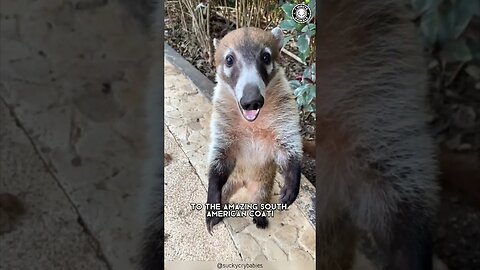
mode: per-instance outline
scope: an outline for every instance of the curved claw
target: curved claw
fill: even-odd
[[[282,188],[281,193],[280,199],[280,203],[288,205],[287,206],[287,207],[291,205],[296,199],[298,195],[298,191],[296,192],[290,188],[286,186]]]
[[[210,235],[213,236],[212,231],[213,227],[208,223],[207,224],[207,230]]]
[[[212,231],[215,225],[217,225],[221,220],[222,222],[222,218],[214,217],[207,217],[206,220],[207,230],[211,236],[213,236]]]

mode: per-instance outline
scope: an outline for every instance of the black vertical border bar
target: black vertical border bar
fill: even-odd
[[[315,269],[320,269],[319,264],[319,256],[321,256],[321,252],[318,250],[320,238],[318,223],[319,224],[319,219],[318,206],[320,202],[319,191],[318,191],[320,186],[319,183],[318,173],[316,173],[316,190],[315,188],[316,196],[315,204],[314,206],[316,210],[315,212],[316,218],[316,235],[315,240],[316,246],[315,250],[316,252]],[[326,0],[316,0],[315,16],[316,20],[315,22],[316,26],[315,43],[316,57],[315,62],[316,63],[315,70],[316,77],[318,78],[318,75],[321,70],[319,70],[319,65],[318,65],[320,57],[319,49],[321,42],[319,38],[318,31],[318,26],[321,21],[320,14],[320,10],[322,7],[322,2]],[[319,131],[318,119],[316,119],[315,128],[315,138],[319,138]],[[319,97],[319,91],[321,91],[319,85],[316,80],[316,97]],[[316,157],[321,156],[318,154],[319,148],[317,143],[315,143],[315,147]],[[316,98],[315,103],[317,110],[320,106],[319,98]],[[315,168],[321,168],[318,164],[318,159],[316,158],[315,162]],[[315,116],[318,118],[318,115]]]
[[[144,185],[140,198],[141,210],[143,216],[143,223],[141,229],[140,245],[138,253],[138,269],[143,270],[156,270],[165,269],[164,244],[165,237],[164,222],[164,182],[164,125],[165,121],[164,110],[164,54],[165,4],[163,0],[140,0],[145,1],[146,5],[152,9],[145,21],[148,22],[149,46],[145,49],[150,51],[151,56],[149,60],[150,61],[144,100],[147,123],[147,130],[144,131],[147,141],[147,148],[150,155],[144,169],[144,174],[141,180]]]
[[[165,12],[165,4],[164,0],[159,0],[159,7],[161,16],[157,17],[157,23],[160,33],[157,33],[157,46],[159,46],[159,49],[162,54],[157,56],[160,64],[160,68],[162,71],[161,78],[160,82],[162,87],[161,96],[162,104],[164,104],[164,93],[165,95],[164,86],[165,71],[164,66],[164,59],[163,55],[164,51],[164,46]],[[164,224],[164,197],[164,159],[162,156],[161,161],[162,174],[161,181],[162,182],[161,189],[161,195],[162,215],[161,219],[162,225],[162,235],[161,254],[162,254],[161,258],[162,260],[160,269],[165,269],[164,244],[165,239]],[[163,135],[164,133],[164,126],[165,120],[164,111],[164,106],[162,106],[161,115],[161,126],[162,142],[160,147],[164,157],[164,143],[165,139]]]
[[[161,243],[159,247],[159,258],[161,261],[158,269],[165,269],[164,244],[165,239],[164,220],[165,195],[164,190],[164,150],[164,128],[165,118],[164,111],[165,85],[164,78],[165,80],[164,55],[164,46],[165,12],[165,0],[157,0],[157,8],[155,21],[157,32],[155,33],[156,37],[155,48],[158,50],[156,55],[155,61],[158,61],[159,68],[158,69],[162,73],[155,75],[160,77],[159,81],[161,88],[159,99],[161,100],[162,108],[159,114],[158,123],[160,127],[160,131],[161,143],[158,147],[158,151],[163,154],[159,161],[161,164],[161,177],[160,175],[161,182],[158,199],[162,201],[160,203],[162,208],[161,221],[160,219],[162,229],[161,230],[162,237],[161,238]]]

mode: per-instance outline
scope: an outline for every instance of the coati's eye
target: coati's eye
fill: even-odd
[[[262,59],[263,63],[267,65],[271,63],[271,57],[270,53],[266,52],[263,52],[262,55]]]
[[[233,65],[234,61],[234,59],[232,55],[227,55],[225,59],[225,60],[227,67],[231,67]]]

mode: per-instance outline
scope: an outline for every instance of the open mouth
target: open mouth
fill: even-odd
[[[253,110],[246,110],[242,109],[239,105],[240,109],[240,110],[243,116],[247,121],[252,122],[258,117],[260,110],[261,109]]]

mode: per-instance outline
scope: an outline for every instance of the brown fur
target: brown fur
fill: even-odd
[[[320,11],[317,32],[319,41],[317,45],[317,110],[316,130],[317,188],[318,196],[317,213],[318,227],[317,248],[320,253],[317,269],[327,270],[350,269],[354,254],[352,250],[357,242],[379,269],[398,270],[402,269],[419,270],[431,269],[432,262],[430,232],[431,220],[437,204],[436,165],[433,156],[435,151],[432,139],[428,135],[425,119],[426,73],[421,52],[421,46],[416,40],[415,31],[399,1],[389,0],[322,0],[318,7]]]
[[[223,56],[227,48],[235,48],[245,40],[245,32],[248,31],[248,35],[252,42],[263,44],[268,47],[272,48],[272,57],[274,60],[278,60],[280,53],[280,49],[277,44],[272,34],[257,28],[251,27],[246,27],[229,33],[222,38],[221,42],[221,46],[218,47],[215,52],[215,65],[218,66],[223,62]]]
[[[285,183],[280,200],[289,205],[293,202],[298,194],[300,175],[300,162],[302,153],[299,120],[295,99],[286,79],[283,69],[276,65],[283,36],[279,31],[265,31],[255,28],[241,28],[229,33],[220,41],[214,40],[216,49],[215,58],[217,73],[217,84],[214,92],[209,155],[209,192],[207,202],[211,203],[219,200],[219,187],[221,187],[221,203],[240,202],[267,203],[271,201],[273,184],[278,165],[284,170]],[[256,86],[264,99],[259,114],[253,122],[245,120],[239,107],[242,94],[242,88],[247,82]],[[237,61],[230,67],[226,67],[224,60],[227,48]],[[271,63],[267,64],[262,62],[262,53],[266,51],[271,53]],[[207,218],[208,231],[221,220]],[[258,227],[265,228],[267,219],[253,219]],[[240,191],[246,194],[246,198],[240,198],[235,194]],[[249,78],[241,74],[249,74]]]
[[[281,123],[277,120],[279,115],[291,114],[297,110],[293,95],[285,91],[273,91],[281,87],[285,87],[284,83],[284,74],[282,70],[271,82],[266,93],[265,104],[255,122],[251,123],[245,121],[239,112],[235,99],[226,91],[220,91],[218,100],[214,105],[214,117],[223,121],[228,122],[228,127],[224,131],[225,140],[231,142],[228,154],[236,158],[238,166],[231,176],[232,182],[227,182],[223,189],[229,191],[224,193],[224,201],[229,201],[228,196],[232,196],[234,192],[230,190],[237,190],[247,184],[250,177],[266,183],[266,187],[271,190],[277,167],[277,164],[268,161],[275,156],[280,146],[277,139],[280,135],[275,126]],[[270,200],[271,196],[271,192],[266,192],[264,197],[257,197],[257,200],[252,200],[252,202],[265,202]],[[266,164],[259,167],[245,167],[252,163],[252,158],[261,164]],[[251,190],[251,197],[253,198],[257,190]]]

